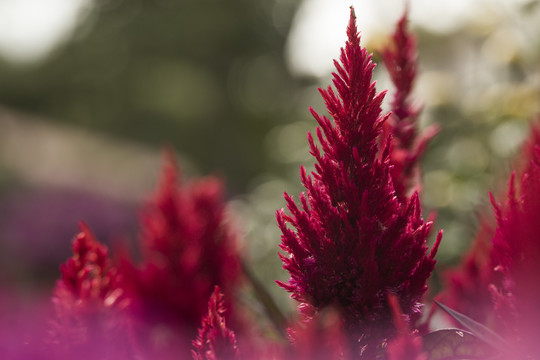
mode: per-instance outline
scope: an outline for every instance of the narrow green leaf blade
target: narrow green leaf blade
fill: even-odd
[[[442,304],[435,300],[433,300],[436,304],[450,316],[454,319],[467,330],[469,331],[477,337],[495,348],[500,349],[509,348],[506,340],[496,333],[482,324],[470,318],[465,315],[454,310]]]

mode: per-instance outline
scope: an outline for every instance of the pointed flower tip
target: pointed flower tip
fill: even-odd
[[[390,309],[392,313],[392,316],[396,329],[400,334],[405,335],[409,333],[409,328],[404,319],[400,304],[397,295],[389,292],[387,295],[387,299]]]
[[[194,360],[208,360],[212,359],[217,360],[224,359],[229,360],[236,359],[238,356],[236,337],[235,333],[227,327],[224,316],[225,310],[223,299],[223,295],[221,292],[220,287],[216,285],[208,303],[208,312],[202,319],[197,338],[192,342],[194,349],[192,353]]]
[[[359,44],[360,37],[357,29],[356,22],[356,16],[355,11],[353,6],[351,6],[350,9],[350,18],[349,23],[347,29],[348,40],[355,45]]]
[[[82,233],[83,232],[89,234],[91,234],[91,232],[90,228],[85,221],[79,219],[78,226]]]
[[[356,16],[354,8],[355,7],[351,5],[350,8],[350,17],[351,21],[355,21],[356,20]]]
[[[442,240],[443,234],[443,230],[441,229],[437,235],[437,237],[433,246],[430,252],[430,256],[429,254],[430,259],[434,259],[438,251],[440,244]]]
[[[364,358],[375,356],[382,341],[394,333],[391,313],[385,297],[385,289],[395,289],[399,299],[409,299],[401,303],[404,318],[418,315],[420,300],[426,289],[425,282],[431,273],[434,262],[426,253],[429,228],[420,215],[420,208],[413,199],[407,212],[406,205],[396,199],[389,162],[381,159],[382,126],[387,116],[382,115],[381,103],[385,92],[377,94],[372,80],[373,64],[365,48],[361,48],[354,10],[351,6],[350,20],[347,29],[348,40],[336,65],[333,82],[335,90],[320,90],[325,101],[328,113],[333,120],[313,114],[319,124],[317,135],[320,145],[320,156],[316,156],[315,170],[309,172],[310,182],[304,176],[305,197],[300,196],[301,206],[297,206],[290,195],[285,197],[289,215],[283,219],[291,226],[285,227],[280,223],[282,234],[282,249],[292,257],[279,256],[290,276],[288,284],[278,283],[298,301],[301,314],[315,316],[329,306],[337,306],[342,313],[344,325],[351,338],[355,338],[355,351],[367,354]],[[396,250],[410,239],[422,248],[409,258],[398,255],[401,250]],[[401,276],[371,276],[388,263],[398,270]],[[405,276],[418,287],[402,287]],[[331,249],[330,256],[321,256],[322,249]],[[385,152],[389,153],[391,147],[388,142]]]

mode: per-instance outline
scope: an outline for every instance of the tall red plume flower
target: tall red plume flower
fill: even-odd
[[[399,21],[393,34],[391,44],[382,51],[382,58],[391,78],[395,88],[391,105],[392,113],[387,122],[385,132],[391,133],[394,138],[392,151],[390,157],[390,162],[393,166],[391,173],[395,188],[400,201],[405,202],[412,193],[421,188],[421,177],[419,165],[419,159],[423,152],[427,143],[438,131],[438,127],[434,125],[425,129],[419,134],[418,129],[418,119],[421,107],[411,102],[411,95],[417,73],[417,46],[415,37],[410,33],[407,26],[408,18],[407,8]]]
[[[129,355],[133,353],[127,334],[127,324],[123,312],[128,302],[119,286],[119,275],[117,269],[113,266],[109,257],[107,247],[96,240],[87,225],[80,223],[81,232],[73,240],[73,255],[68,261],[61,265],[61,279],[57,281],[53,297],[56,314],[52,331],[52,342],[62,354],[74,354],[82,351],[81,358],[101,358],[106,359]]]
[[[142,265],[136,267],[128,260],[123,262],[124,285],[134,304],[132,308],[137,318],[141,319],[152,328],[160,329],[161,342],[172,343],[189,349],[191,340],[195,334],[201,318],[206,313],[208,300],[215,285],[219,285],[227,295],[231,295],[239,283],[241,270],[239,256],[236,246],[236,234],[227,221],[222,182],[216,178],[201,179],[189,184],[180,184],[177,165],[172,153],[167,153],[160,186],[151,200],[144,209],[141,216],[142,234]],[[182,341],[178,341],[178,336],[182,336]]]
[[[495,310],[498,315],[499,329],[513,345],[517,349],[521,351],[523,356],[540,355],[540,349],[537,338],[538,328],[540,321],[540,310],[538,306],[540,299],[540,288],[538,284],[538,275],[540,271],[540,243],[538,235],[540,231],[540,223],[537,218],[540,213],[540,141],[540,128],[536,127],[532,129],[533,134],[532,139],[525,151],[525,155],[530,155],[528,164],[516,186],[515,173],[511,176],[506,204],[497,204],[492,195],[492,201],[497,221],[497,229],[492,240],[493,246],[492,255],[496,265],[496,269],[503,275],[503,283],[499,286],[493,286],[495,298]]]
[[[387,292],[396,294],[405,317],[416,318],[421,310],[420,300],[426,290],[426,283],[435,265],[434,257],[442,234],[438,235],[436,244],[429,254],[426,243],[432,224],[422,220],[418,196],[415,192],[406,204],[398,201],[391,177],[390,142],[381,150],[377,144],[386,116],[381,116],[381,103],[385,93],[377,93],[371,79],[374,66],[365,48],[361,47],[352,7],[347,33],[348,39],[341,51],[340,62],[335,61],[336,72],[332,75],[337,94],[330,88],[320,90],[333,121],[310,110],[318,123],[317,134],[323,153],[318,149],[311,134],[307,134],[311,153],[316,159],[315,170],[310,174],[301,166],[301,179],[306,191],[299,196],[300,207],[288,193],[284,194],[290,215],[283,210],[277,211],[277,221],[282,232],[280,248],[288,255],[280,254],[284,268],[291,274],[288,283],[278,282],[297,301],[303,314],[309,318],[328,305],[334,306],[341,312],[345,328],[354,347],[352,356],[362,355],[370,359],[377,353],[382,342],[395,332],[387,299]]]
[[[193,360],[232,360],[238,358],[238,351],[236,337],[233,331],[227,328],[225,317],[224,318],[225,308],[223,300],[223,295],[217,285],[210,298],[208,305],[208,313],[202,319],[202,324],[198,331],[198,336],[193,342],[194,351],[192,350]]]
[[[483,215],[480,220],[479,228],[469,251],[463,256],[460,264],[455,268],[444,273],[445,290],[440,296],[440,301],[450,308],[468,316],[481,323],[491,327],[496,325],[493,303],[493,289],[501,289],[505,287],[504,283],[507,276],[498,265],[500,261],[500,247],[494,247],[492,242],[496,232],[496,227],[492,220],[487,215]],[[525,142],[518,156],[514,161],[514,166],[517,170],[518,177],[530,172],[536,161],[536,150],[540,144],[540,125],[531,126],[531,132],[529,137]],[[501,308],[504,302],[510,305],[506,300],[498,303],[497,307]],[[500,230],[496,241],[501,243]],[[507,326],[499,324],[500,328],[508,328]],[[501,205],[495,205],[495,209],[500,209]],[[513,189],[509,194],[516,194]],[[509,195],[505,193],[502,197]],[[496,295],[499,300],[502,299]]]

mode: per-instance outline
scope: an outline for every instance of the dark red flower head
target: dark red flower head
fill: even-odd
[[[374,355],[382,341],[394,332],[391,312],[387,300],[387,293],[395,293],[406,317],[416,317],[420,312],[420,300],[426,289],[426,282],[436,264],[434,258],[441,235],[431,252],[427,253],[426,243],[432,224],[422,219],[418,196],[414,193],[406,203],[399,202],[390,174],[389,141],[383,150],[378,145],[380,133],[387,116],[381,116],[381,103],[385,93],[376,93],[375,85],[371,80],[374,65],[366,49],[361,47],[352,9],[345,47],[341,51],[340,62],[335,61],[336,70],[333,79],[337,94],[330,88],[320,91],[334,122],[310,109],[318,124],[317,135],[322,151],[316,146],[312,135],[308,134],[311,153],[316,159],[315,169],[310,175],[301,167],[301,179],[306,191],[299,196],[299,206],[290,195],[284,194],[290,214],[281,209],[276,216],[282,233],[280,248],[287,254],[280,256],[290,277],[287,283],[278,282],[295,299],[306,316],[314,316],[320,310],[330,305],[339,309],[356,353],[363,353],[367,358]]]

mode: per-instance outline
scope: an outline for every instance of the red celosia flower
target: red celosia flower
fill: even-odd
[[[127,301],[119,287],[119,277],[117,269],[111,264],[106,246],[98,242],[85,224],[80,224],[81,231],[73,241],[73,256],[60,267],[62,278],[57,281],[53,297],[56,313],[53,330],[52,342],[58,346],[59,351],[70,354],[82,351],[82,358],[115,358],[119,356],[126,356],[133,353],[132,344],[128,341],[126,320],[122,311],[127,305]]]
[[[416,39],[407,29],[408,14],[407,9],[397,24],[395,31],[392,36],[392,43],[382,51],[382,57],[395,87],[393,99],[391,103],[392,113],[386,124],[385,132],[391,133],[394,138],[389,162],[393,165],[391,172],[395,188],[400,201],[405,202],[412,193],[421,189],[421,176],[418,162],[427,143],[438,131],[438,126],[427,127],[422,133],[418,135],[418,118],[421,108],[411,103],[410,97],[416,76],[417,68],[417,50]]]
[[[226,294],[230,294],[238,283],[240,274],[240,262],[235,242],[235,234],[227,222],[221,181],[215,178],[199,180],[187,186],[181,186],[178,182],[178,170],[174,157],[169,153],[166,160],[159,189],[142,213],[142,266],[137,267],[129,260],[125,259],[121,268],[124,278],[123,285],[134,303],[132,308],[136,316],[152,327],[159,329],[162,338],[158,341],[188,348],[202,317],[206,312],[208,299],[215,285],[219,285]]]
[[[339,94],[330,89],[320,90],[334,123],[311,110],[318,123],[317,134],[323,153],[316,147],[312,135],[308,134],[311,153],[316,159],[315,171],[308,175],[305,169],[301,167],[301,178],[307,192],[300,194],[301,207],[297,206],[290,195],[285,194],[290,216],[280,209],[277,214],[277,220],[282,232],[281,249],[289,254],[280,256],[291,277],[287,283],[278,282],[299,302],[302,312],[309,317],[328,305],[336,306],[342,314],[344,323],[354,349],[352,356],[363,354],[367,359],[374,356],[383,340],[392,335],[394,328],[386,294],[391,292],[397,295],[405,316],[416,317],[420,312],[420,300],[426,289],[426,282],[435,265],[434,257],[442,234],[428,255],[426,241],[432,225],[422,220],[418,196],[414,193],[406,204],[398,201],[390,174],[389,143],[382,152],[378,145],[378,137],[386,117],[382,117],[380,107],[384,94],[376,94],[375,84],[370,81],[374,65],[366,50],[360,46],[360,38],[356,27],[353,9],[347,31],[348,40],[341,52],[341,64],[337,62],[333,82]]]
[[[494,327],[493,310],[493,294],[490,290],[503,288],[502,267],[497,267],[500,260],[500,247],[493,248],[492,240],[495,234],[495,227],[491,220],[485,216],[481,219],[479,229],[470,250],[463,257],[460,265],[456,268],[445,273],[445,290],[440,297],[442,302],[450,308],[468,316],[479,322]],[[530,164],[531,159],[536,159],[535,150],[540,144],[540,126],[532,126],[530,136],[523,146],[519,156],[514,160],[514,167],[518,169],[518,174],[530,172],[535,160]],[[514,311],[509,298],[504,299],[497,295],[499,312],[508,314]],[[504,325],[499,324],[500,330],[509,328],[508,324]],[[500,230],[496,241],[501,243]],[[499,209],[498,204],[495,209]]]
[[[236,338],[234,332],[227,328],[224,316],[225,310],[223,300],[223,295],[217,285],[208,303],[208,313],[202,318],[202,325],[198,332],[197,339],[192,342],[195,350],[191,350],[194,360],[230,360],[238,358],[238,352]]]
[[[540,288],[538,284],[538,275],[540,271],[540,243],[538,235],[540,231],[540,223],[537,218],[540,213],[540,144],[536,142],[535,146],[529,144],[524,153],[530,155],[528,165],[525,169],[517,188],[515,184],[515,174],[511,175],[507,202],[503,205],[497,204],[492,195],[492,200],[497,221],[497,227],[493,240],[493,248],[492,255],[496,265],[496,270],[501,272],[503,279],[502,285],[493,287],[496,296],[495,309],[501,322],[498,330],[526,354],[540,355],[540,347],[537,340],[538,325],[540,321],[540,310],[538,306],[540,299]],[[533,132],[533,139],[540,139],[537,127]]]

